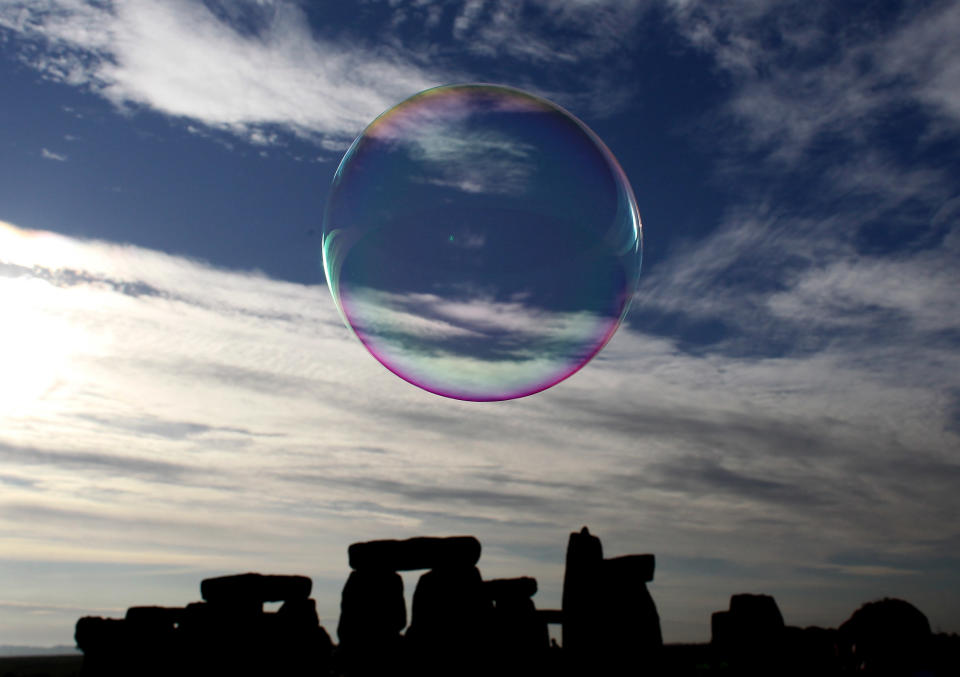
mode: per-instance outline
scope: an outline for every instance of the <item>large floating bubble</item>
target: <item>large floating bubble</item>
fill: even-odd
[[[552,103],[516,89],[487,85],[457,85],[429,89],[391,108],[372,122],[347,151],[334,177],[323,220],[323,262],[330,290],[344,321],[377,360],[404,380],[433,393],[462,400],[489,401],[521,397],[549,388],[579,370],[609,341],[625,315],[638,282],[642,250],[641,224],[632,190],[619,164],[600,139],[578,119]]]

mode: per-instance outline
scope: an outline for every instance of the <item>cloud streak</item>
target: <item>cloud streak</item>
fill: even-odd
[[[446,79],[441,72],[430,72],[396,53],[372,53],[353,45],[313,37],[302,12],[293,4],[277,3],[257,18],[256,33],[240,31],[228,15],[219,17],[205,5],[181,0],[159,4],[137,0],[113,5],[80,2],[6,3],[0,9],[0,26],[39,48],[25,49],[22,58],[50,79],[93,90],[123,110],[144,106],[174,117],[188,119],[241,135],[256,145],[270,143],[270,125],[304,136],[336,142],[353,138],[370,120],[397,101]]]

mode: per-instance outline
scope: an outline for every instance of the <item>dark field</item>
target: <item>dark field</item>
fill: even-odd
[[[0,677],[79,677],[83,659],[83,655],[68,655],[66,656],[35,656],[13,657],[0,657]]]
[[[44,656],[0,657],[0,677],[79,677],[83,658],[80,654],[67,656]],[[709,666],[709,645],[664,645],[665,674],[676,676],[722,674]]]
[[[0,657],[0,677],[79,677],[83,658],[79,655],[67,656],[44,656]],[[690,675],[726,674],[720,666],[712,667],[709,663],[709,645],[668,645],[664,645],[664,674],[680,677]]]

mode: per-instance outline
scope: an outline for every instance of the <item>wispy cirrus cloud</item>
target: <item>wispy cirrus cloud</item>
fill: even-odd
[[[342,150],[377,115],[412,94],[435,85],[469,81],[496,81],[514,84],[577,103],[601,116],[614,112],[630,91],[621,80],[615,88],[612,73],[566,82],[555,69],[557,65],[596,61],[631,45],[631,31],[647,14],[640,3],[520,2],[513,0],[456,3],[443,7],[420,2],[407,6],[384,5],[379,14],[364,13],[365,21],[382,23],[377,44],[369,43],[369,25],[357,32],[344,22],[339,35],[316,24],[299,3],[282,1],[221,3],[180,0],[158,4],[138,0],[114,4],[76,0],[10,1],[0,4],[0,29],[13,36],[21,59],[49,79],[93,91],[126,112],[144,108],[234,134],[254,145],[276,145],[289,133],[306,138],[329,150]],[[502,68],[507,61],[540,67],[543,79],[518,81],[516,70]],[[457,48],[435,46],[453,41]]]
[[[288,132],[338,143],[354,137],[376,115],[403,98],[446,79],[442,74],[414,64],[399,53],[370,52],[362,47],[314,37],[302,11],[293,3],[271,3],[249,20],[246,32],[237,12],[217,13],[202,3],[179,0],[160,4],[136,1],[110,5],[82,2],[8,2],[0,6],[0,25],[23,42],[22,59],[50,79],[90,89],[122,108],[144,107],[239,134],[255,144],[271,143],[270,125]]]

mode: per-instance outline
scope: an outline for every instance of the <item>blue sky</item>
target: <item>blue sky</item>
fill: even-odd
[[[325,627],[335,628],[349,542],[373,538],[473,532],[481,539],[483,576],[533,575],[540,581],[539,606],[558,607],[566,534],[588,523],[610,555],[653,551],[659,561],[653,586],[667,641],[703,641],[709,637],[709,615],[738,591],[774,594],[789,624],[836,626],[864,601],[888,595],[910,599],[942,630],[959,632],[960,481],[960,189],[960,3],[853,3],[536,0],[338,3],[1,1],[0,10],[0,317],[0,644],[69,644],[77,616],[118,614],[133,604],[193,602],[202,576],[250,570],[309,574]],[[444,399],[412,387],[379,366],[341,324],[319,265],[321,215],[335,167],[352,139],[382,111],[426,87],[457,82],[491,82],[523,88],[570,109],[607,143],[631,181],[644,222],[644,266],[632,311],[613,340],[585,369],[548,391],[515,401],[479,404]]]

